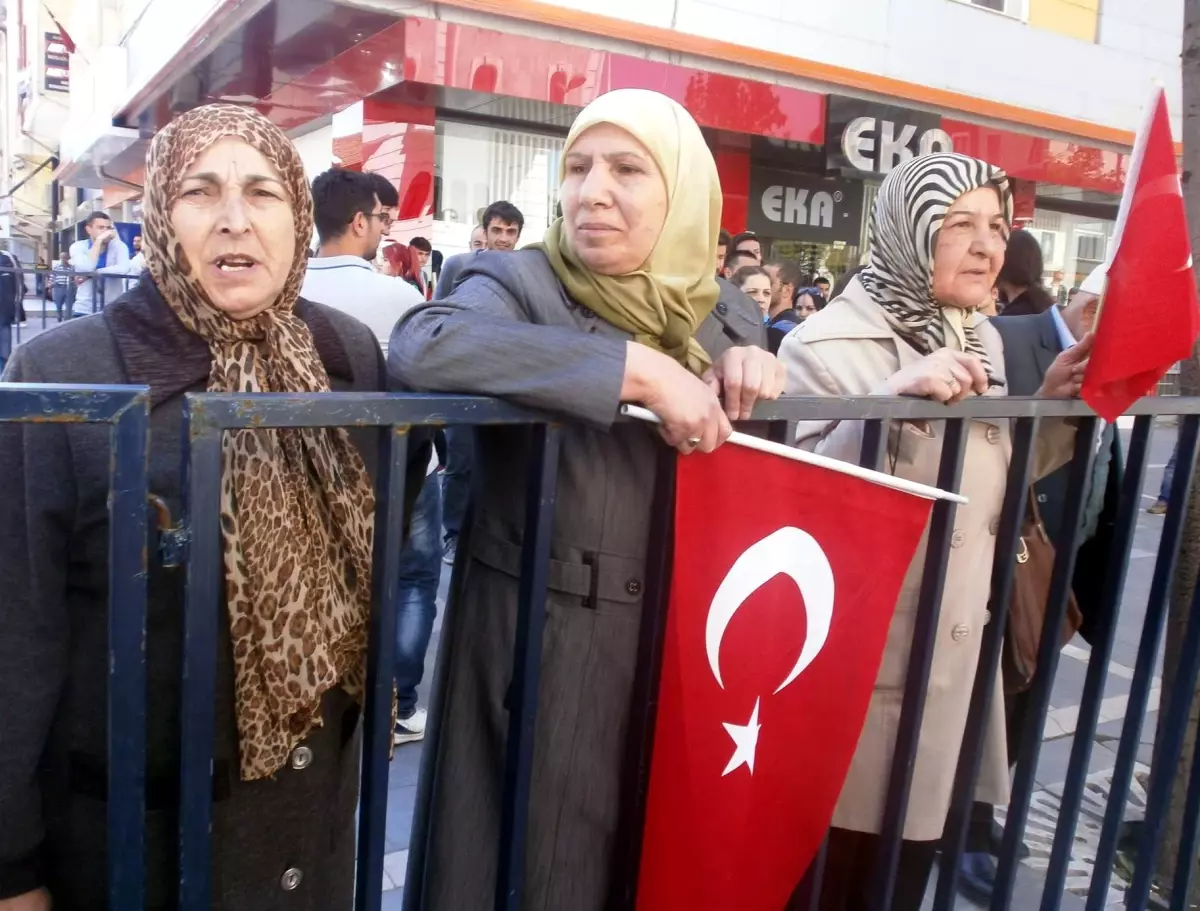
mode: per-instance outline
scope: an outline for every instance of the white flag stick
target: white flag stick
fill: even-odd
[[[878,485],[900,490],[928,499],[945,500],[964,505],[968,503],[967,497],[937,488],[869,469],[853,464],[735,431],[726,442],[850,475]],[[660,419],[645,407],[623,403],[621,410],[622,415],[661,425]]]

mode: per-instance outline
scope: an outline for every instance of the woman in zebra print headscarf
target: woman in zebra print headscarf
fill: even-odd
[[[962,155],[938,154],[909,160],[890,173],[880,189],[871,220],[870,264],[838,297],[785,338],[777,355],[788,371],[787,393],[797,395],[914,396],[952,403],[972,395],[1005,395],[1006,384],[1002,339],[982,313],[1003,260],[1012,212],[1008,181],[1001,170]],[[961,490],[970,503],[957,509],[900,859],[892,911],[919,910],[949,805],[988,609],[991,569],[1011,450],[1008,421],[969,421]],[[865,911],[870,905],[873,868],[893,757],[925,555],[921,547],[900,593],[867,719],[833,819],[819,908],[823,911]],[[891,423],[884,471],[912,480],[936,484],[945,428],[940,422],[895,421]],[[979,800],[1006,805],[1009,785],[1003,695],[996,684],[976,792]],[[796,444],[834,458],[857,463],[862,447],[862,422],[811,421],[799,423]],[[1040,477],[1069,459],[1074,433],[1066,424],[1047,421],[1038,442],[1035,475]],[[1074,367],[1048,371],[1043,395],[1070,395],[1075,387],[1060,382]],[[809,891],[802,885],[793,906],[808,909]]]

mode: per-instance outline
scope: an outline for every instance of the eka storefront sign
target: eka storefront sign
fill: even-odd
[[[69,91],[69,52],[60,34],[56,32],[44,32],[44,90],[49,91],[58,91],[65,92]]]
[[[840,241],[855,244],[860,242],[864,193],[862,182],[828,178],[772,169],[757,168],[751,171],[747,229],[770,238],[816,243],[832,243]]]
[[[952,138],[942,127],[942,119],[940,115],[831,94],[828,99],[826,151],[826,168],[838,172],[857,172],[874,176],[884,176],[901,163],[919,155],[954,151]]]

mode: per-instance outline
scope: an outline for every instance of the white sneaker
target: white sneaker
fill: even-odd
[[[400,745],[406,743],[420,741],[424,738],[427,719],[427,713],[425,709],[417,708],[412,715],[407,718],[397,720],[394,731],[394,745]]]

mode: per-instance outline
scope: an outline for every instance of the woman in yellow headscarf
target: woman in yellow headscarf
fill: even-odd
[[[565,417],[553,533],[522,908],[588,910],[604,908],[612,886],[623,767],[638,646],[656,464],[664,442],[685,452],[710,451],[727,439],[731,421],[747,417],[757,399],[778,397],[785,377],[773,356],[746,343],[761,332],[761,321],[718,306],[712,263],[719,227],[721,196],[715,164],[696,124],[682,107],[658,93],[626,89],[601,97],[580,114],[566,140],[561,175],[562,218],[549,229],[544,243],[512,254],[482,253],[475,257],[449,298],[409,312],[389,342],[389,372],[407,386],[418,390],[488,394]],[[491,907],[496,881],[508,711],[530,446],[528,429],[496,428],[478,432],[473,520],[462,540],[448,627],[431,770],[422,786],[430,802],[413,836],[419,857],[405,889],[419,891],[419,908],[453,911]],[[620,402],[640,402],[662,418],[662,430],[614,421]],[[696,337],[720,339],[706,351]]]

